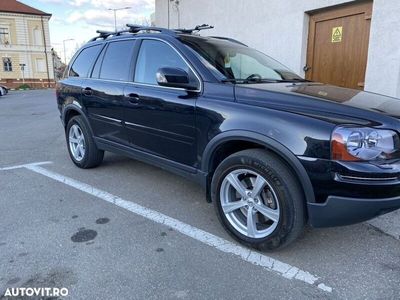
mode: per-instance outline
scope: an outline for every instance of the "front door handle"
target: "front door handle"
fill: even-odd
[[[93,95],[93,90],[89,87],[87,87],[83,89],[82,92],[84,95],[89,96]]]
[[[134,93],[131,93],[127,95],[128,97],[128,101],[132,104],[139,104],[140,100],[140,96],[139,95]]]

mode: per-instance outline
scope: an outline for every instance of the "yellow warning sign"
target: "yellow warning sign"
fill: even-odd
[[[341,25],[340,27],[333,27],[332,30],[332,40],[331,38],[332,43],[341,42],[342,40],[343,29]]]

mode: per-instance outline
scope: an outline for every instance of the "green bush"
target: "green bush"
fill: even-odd
[[[23,84],[18,87],[19,90],[23,90],[30,89],[30,86],[27,84]]]

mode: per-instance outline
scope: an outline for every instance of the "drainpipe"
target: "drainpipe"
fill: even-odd
[[[41,16],[42,33],[43,37],[44,47],[44,51],[46,62],[47,77],[48,81],[48,87],[50,87],[50,80],[49,67],[47,54],[46,47],[46,41],[44,25],[43,16]]]
[[[170,0],[167,0],[168,8],[167,7],[168,17],[168,27],[166,28],[170,29]]]

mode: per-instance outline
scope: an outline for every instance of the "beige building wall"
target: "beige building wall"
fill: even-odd
[[[0,77],[2,79],[10,79],[19,78],[21,75],[20,68],[16,66],[18,66],[21,60],[20,61],[20,56],[18,53],[8,52],[10,53],[4,52],[3,54],[3,51],[0,55],[1,60]],[[12,63],[12,72],[8,72],[4,71],[3,64],[3,58],[10,58]]]
[[[43,87],[43,82],[47,83],[48,77],[52,83],[54,79],[53,63],[52,59],[49,29],[49,16],[40,16],[0,12],[0,28],[7,28],[9,32],[9,43],[6,44],[0,43],[0,82],[13,87],[17,87],[23,83],[23,77],[25,82],[33,87]],[[3,61],[4,56],[10,58],[12,62],[12,71],[8,72],[4,70]],[[23,74],[19,64],[25,64]],[[43,38],[43,27],[45,33]],[[47,54],[47,62],[46,59],[45,50]]]

